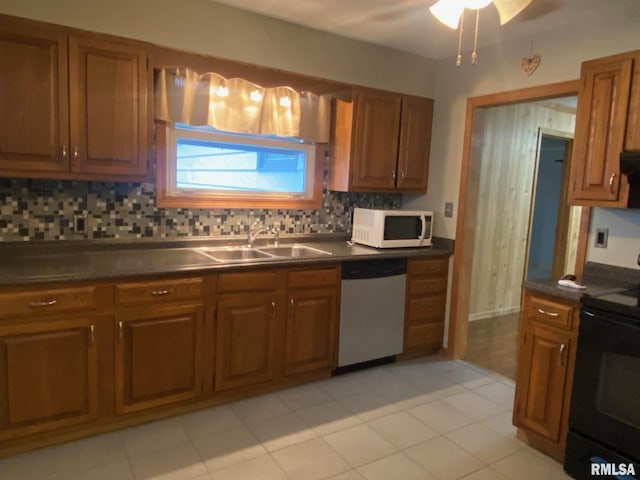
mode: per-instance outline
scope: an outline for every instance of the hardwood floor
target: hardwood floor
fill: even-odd
[[[519,313],[515,313],[469,322],[466,361],[495,372],[515,380],[517,359]]]

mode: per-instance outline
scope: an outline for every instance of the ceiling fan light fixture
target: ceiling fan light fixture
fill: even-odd
[[[457,29],[460,21],[460,18],[464,10],[466,4],[466,0],[440,0],[432,6],[430,8],[431,13],[442,23],[453,30]]]

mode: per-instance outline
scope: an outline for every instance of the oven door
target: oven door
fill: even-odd
[[[640,459],[640,322],[631,318],[597,310],[590,307],[582,307],[569,423],[570,429],[631,457],[636,461]]]

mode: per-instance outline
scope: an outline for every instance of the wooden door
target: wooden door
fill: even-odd
[[[418,191],[423,192],[427,191],[433,113],[433,100],[429,99],[413,97],[404,97],[402,103],[402,112],[400,126],[400,135],[398,157],[398,170],[396,184],[398,189],[404,191]]]
[[[121,414],[179,402],[198,397],[202,390],[202,366],[201,345],[204,316],[202,307],[198,305],[186,306],[153,307],[149,309],[126,312],[116,315],[116,366],[115,370],[116,384],[116,412]]]
[[[544,326],[534,321],[530,321],[522,337],[520,347],[514,418],[515,425],[536,433],[554,442],[559,442],[563,418],[563,408],[570,352],[572,345],[570,333]]]
[[[0,441],[15,437],[91,421],[98,416],[98,361],[95,323],[89,318],[76,318],[67,320],[11,323],[0,326]]]
[[[34,172],[66,172],[69,167],[69,149],[67,75],[67,37],[55,29],[30,27],[8,20],[0,26],[0,110],[0,175],[24,176]]]
[[[634,63],[633,56],[611,58],[582,63],[581,82],[576,119],[575,140],[571,168],[571,189],[570,202],[581,205],[581,200],[594,201],[601,205],[614,204],[619,200],[620,181],[619,156],[624,147],[627,117],[629,106],[631,80]]]
[[[289,311],[286,324],[285,355],[285,361],[284,372],[287,376],[315,370],[332,368],[334,363],[334,347],[337,342],[336,334],[337,326],[337,294],[335,289],[327,288],[317,288],[308,290],[292,291],[289,296]]]
[[[268,382],[275,377],[276,367],[276,344],[280,302],[275,294],[267,293],[241,293],[219,295],[217,307],[217,325],[215,379],[215,391],[221,391]]]
[[[370,91],[366,90],[356,94],[355,115],[353,141],[351,149],[352,161],[351,186],[355,189],[365,191],[369,190],[394,189],[396,181],[397,163],[401,102],[400,96],[384,92]]]
[[[147,112],[146,53],[136,46],[83,37],[69,37],[69,86],[71,94],[70,101],[71,171],[78,173],[144,176],[147,166]]]

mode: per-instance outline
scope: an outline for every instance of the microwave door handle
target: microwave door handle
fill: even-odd
[[[422,244],[424,241],[426,233],[426,226],[427,224],[426,219],[426,215],[422,214],[420,217],[422,222],[422,228],[421,233],[419,238],[420,240],[420,246],[422,246]]]

